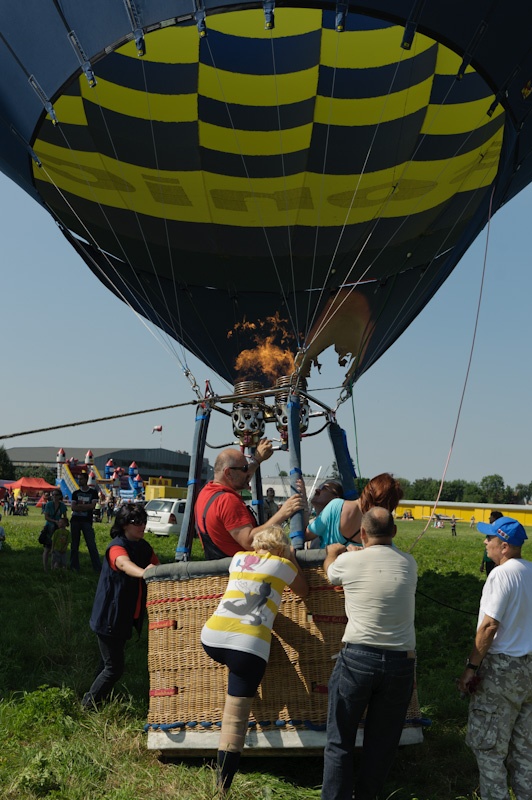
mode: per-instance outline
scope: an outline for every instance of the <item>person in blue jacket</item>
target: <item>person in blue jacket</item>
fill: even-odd
[[[147,587],[143,579],[147,569],[160,563],[150,544],[143,539],[148,517],[144,509],[135,504],[127,503],[120,508],[110,532],[112,540],[107,548],[97,588],[90,620],[90,627],[97,636],[101,657],[96,677],[82,701],[84,707],[94,707],[108,696],[124,670],[126,641],[132,637],[133,627],[140,634],[145,611]]]

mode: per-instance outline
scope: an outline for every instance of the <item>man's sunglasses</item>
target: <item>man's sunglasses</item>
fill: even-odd
[[[249,470],[249,464],[244,465],[246,466],[242,466],[230,467],[230,469],[231,469],[245,473],[247,473]]]

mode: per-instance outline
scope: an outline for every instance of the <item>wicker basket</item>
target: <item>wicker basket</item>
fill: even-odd
[[[206,656],[200,641],[200,630],[216,608],[227,584],[229,559],[223,561],[168,565],[156,568],[148,581],[149,654],[150,694],[148,729],[164,731],[184,731],[188,734],[219,730],[227,686],[227,669]],[[286,588],[273,631],[270,660],[252,708],[249,726],[255,731],[325,731],[327,711],[327,685],[346,624],[343,590],[330,585],[325,576],[317,553],[305,552],[301,560],[310,588],[310,594],[304,602]],[[414,690],[405,725],[420,725],[420,714],[416,690]]]

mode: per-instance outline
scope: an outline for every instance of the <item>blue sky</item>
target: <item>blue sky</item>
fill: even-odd
[[[2,250],[0,337],[2,345],[2,413],[0,433],[4,434],[192,400],[193,396],[178,360],[151,335],[129,309],[104,288],[65,241],[50,216],[13,183],[0,174]],[[406,332],[355,386],[354,399],[361,473],[368,477],[386,469],[406,478],[441,477],[451,443],[467,368],[482,274],[487,231],[483,232],[436,296]],[[532,295],[531,247],[529,238],[532,189],[528,189],[497,213],[492,221],[485,282],[476,347],[456,439],[447,477],[479,481],[484,475],[499,473],[509,485],[532,481],[530,402],[530,302]],[[5,447],[47,445],[68,447],[159,447],[160,437],[150,433],[154,425],[163,424],[162,446],[191,451],[194,411],[188,408],[1,441]],[[326,433],[302,442],[303,472],[326,471],[334,460]],[[322,373],[311,380],[311,389],[338,386],[343,375],[333,355],[325,358]],[[223,394],[229,388],[196,359],[188,356],[188,364],[201,387],[210,378],[216,391]],[[214,445],[232,441],[232,432],[226,418],[215,414],[207,440]],[[346,429],[353,456],[355,447],[352,404],[348,401],[338,411],[338,421]],[[264,471],[265,476],[288,466],[287,454],[276,454]],[[334,406],[339,391],[319,392],[318,397]],[[217,453],[207,450],[211,463]]]

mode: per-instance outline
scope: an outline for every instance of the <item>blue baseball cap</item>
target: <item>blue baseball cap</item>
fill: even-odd
[[[492,524],[479,522],[476,528],[485,535],[492,536],[496,536],[503,541],[513,546],[521,546],[528,537],[524,528],[517,520],[507,517],[501,517]]]

